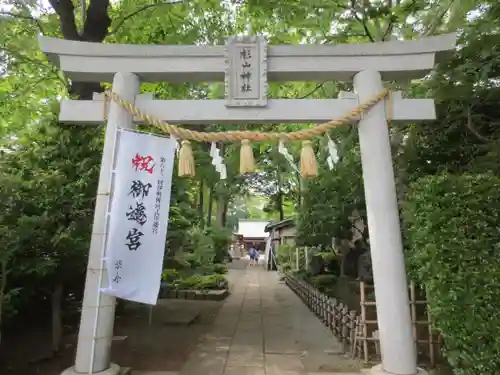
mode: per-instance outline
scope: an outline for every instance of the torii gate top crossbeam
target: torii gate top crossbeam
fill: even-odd
[[[103,44],[73,41],[41,36],[39,40],[40,46],[51,62],[60,67],[67,77],[74,80],[90,82],[111,82],[115,73],[120,72],[136,73],[143,81],[200,82],[223,81],[225,76],[225,46],[219,46]],[[269,80],[282,81],[297,81],[350,80],[356,73],[368,69],[377,69],[385,80],[420,78],[432,70],[436,62],[444,58],[455,49],[456,34],[452,33],[418,40],[360,44],[318,45],[272,45],[268,47],[267,71]]]

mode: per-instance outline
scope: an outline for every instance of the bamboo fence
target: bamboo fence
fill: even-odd
[[[358,358],[367,363],[379,362],[380,358],[380,353],[378,331],[378,325],[376,317],[375,301],[367,299],[367,290],[373,291],[373,286],[364,282],[360,282],[360,311],[349,310],[348,306],[335,298],[330,297],[320,292],[305,281],[298,279],[289,273],[285,275],[285,282],[302,300],[309,308],[331,331],[341,342],[345,353],[350,353],[352,358]],[[436,358],[439,352],[439,338],[433,333],[431,317],[427,312],[427,301],[417,299],[418,295],[415,284],[411,282],[409,286],[410,307],[412,324],[416,347],[420,361],[424,361],[432,367],[436,366]]]

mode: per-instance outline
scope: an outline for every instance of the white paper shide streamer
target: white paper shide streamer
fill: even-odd
[[[295,171],[300,173],[298,168],[295,163],[293,157],[289,152],[285,145],[284,141],[280,140],[279,142],[278,151],[281,155],[282,154],[289,163],[290,165]]]
[[[217,148],[215,141],[211,143],[210,155],[212,158],[212,164],[220,175],[220,179],[224,180],[225,179],[227,178],[227,172],[223,157],[220,154],[220,150],[221,149]]]
[[[121,131],[116,158],[115,178],[105,259],[109,284],[102,292],[129,300],[153,305],[156,304],[160,287],[169,211],[174,157],[177,143],[175,139],[128,131]]]
[[[327,163],[329,167],[330,170],[332,170],[339,159],[337,147],[335,143],[330,137],[327,133],[327,140],[328,138],[327,147],[328,155],[327,159]]]

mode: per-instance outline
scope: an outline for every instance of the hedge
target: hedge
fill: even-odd
[[[457,176],[444,174],[420,179],[411,185],[403,210],[407,239],[407,258],[410,272],[425,286],[431,314],[437,330],[443,335],[444,341],[443,353],[457,375],[500,375],[500,183],[500,179],[490,175],[465,175]]]

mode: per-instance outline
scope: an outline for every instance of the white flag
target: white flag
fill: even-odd
[[[215,142],[213,142],[211,143],[210,156],[213,158],[218,155],[219,155],[219,149],[217,147]]]
[[[174,157],[177,143],[175,139],[121,130],[119,136],[118,149],[116,155],[116,164],[107,245],[106,263],[108,272],[109,286],[103,292],[125,299],[153,305],[156,304],[160,286],[167,230]]]
[[[220,175],[220,179],[224,180],[225,179],[227,178],[227,172],[226,167],[224,163],[224,158],[220,154],[220,149],[218,149],[215,142],[211,142],[210,156],[212,157],[212,163],[215,167],[216,173],[217,171]]]
[[[332,162],[334,166],[337,163],[339,159],[337,147],[335,142],[331,139],[329,135],[327,133],[327,138],[328,140],[327,145],[327,149],[329,153],[329,157],[331,158],[331,162]]]
[[[288,162],[292,168],[293,169],[297,172],[299,172],[299,170],[297,166],[295,164],[293,157],[289,152],[284,143],[282,140],[279,141],[278,152],[282,154]]]
[[[227,177],[227,171],[226,166],[225,164],[221,164],[220,167],[220,178],[221,180],[225,180]]]

